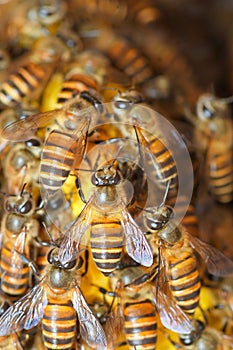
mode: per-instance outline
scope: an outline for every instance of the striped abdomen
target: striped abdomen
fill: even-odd
[[[232,149],[229,149],[224,152],[212,154],[209,160],[209,188],[211,193],[216,200],[221,203],[230,203],[233,199],[233,153]]]
[[[41,182],[47,192],[52,194],[56,192],[63,185],[67,178],[71,170],[74,163],[76,153],[75,134],[73,137],[71,134],[61,131],[57,130],[53,130],[49,135],[45,143],[44,148],[42,155],[41,165],[40,170]]]
[[[46,78],[47,72],[40,65],[30,62],[28,64],[23,66],[19,68],[17,72],[11,75],[8,80],[4,82],[1,86],[0,93],[0,101],[4,104],[10,106],[14,106],[22,101],[25,96],[27,97],[31,95],[33,91],[39,87],[42,82]]]
[[[129,345],[130,349],[145,350],[154,350],[156,345],[157,337],[157,326],[155,306],[153,304],[150,300],[134,301],[132,301],[125,303],[123,312],[124,314],[124,329],[126,336],[127,341]]]
[[[171,256],[166,259],[168,266],[168,278],[171,291],[177,303],[183,311],[191,316],[193,315],[199,303],[199,297],[201,285],[200,280],[199,272],[197,268],[197,262],[195,256],[187,252],[185,252],[178,258]]]
[[[154,157],[155,159],[151,157],[147,160],[148,164],[153,169],[154,167],[155,173],[155,177],[157,181],[165,184],[170,180],[171,181],[170,185],[170,189],[177,185],[178,175],[175,161],[174,160],[171,153],[160,139],[156,137],[151,138],[153,139],[149,139],[147,146]]]
[[[47,350],[55,349],[58,350],[73,350],[76,339],[76,330],[77,328],[76,313],[71,303],[72,302],[65,303],[65,300],[63,300],[63,304],[49,302],[44,311],[44,315],[42,321],[42,332],[43,336],[44,344]]]
[[[3,244],[1,252],[1,259],[0,264],[2,273],[1,286],[2,291],[7,294],[12,296],[16,296],[20,297],[22,295],[28,290],[29,284],[29,266],[22,261],[20,255],[14,254],[14,261],[13,256],[12,249],[15,241],[8,241],[7,243]],[[28,255],[25,251],[25,255],[28,256]]]
[[[63,82],[61,89],[60,93],[59,91],[56,107],[61,108],[65,102],[72,98],[76,95],[81,93],[83,91],[95,90],[98,88],[96,80],[90,76],[82,74],[73,74],[70,78]]]
[[[91,248],[93,259],[95,263],[99,269],[104,275],[108,275],[115,270],[120,262],[123,244],[123,236],[122,227],[120,221],[116,219],[114,222],[114,220],[103,222],[94,222],[92,223],[90,239]]]
[[[107,51],[109,56],[113,62],[116,67],[122,71],[131,79],[134,84],[141,84],[153,77],[153,72],[146,57],[140,52],[140,50],[135,47],[131,46],[131,44],[122,38],[120,38],[115,40],[108,51]]]

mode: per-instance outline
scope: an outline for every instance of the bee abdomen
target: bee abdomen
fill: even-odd
[[[215,154],[210,161],[209,167],[210,167],[209,173],[209,177],[210,191],[214,198],[221,203],[227,203],[233,200],[233,155],[231,149],[222,154]]]
[[[45,71],[38,65],[34,63],[30,62],[30,63],[20,68],[17,73],[11,75],[7,81],[2,84],[0,92],[0,101],[4,104],[9,106],[13,106],[18,103],[21,102],[22,98],[29,94],[33,90],[38,86],[40,82],[45,76]]]
[[[72,147],[75,141],[70,134],[65,133],[58,130],[53,130],[49,135],[45,144],[43,153],[43,157],[41,161],[40,176],[41,174],[41,181],[43,185],[48,192],[53,193],[59,189],[63,185],[67,178],[74,163],[75,153]]]
[[[90,241],[93,258],[97,266],[103,274],[108,275],[115,270],[120,261],[122,251],[123,241],[122,227],[119,221],[104,223],[93,223],[92,225]]]
[[[129,345],[131,350],[135,348],[140,349],[154,350],[156,345],[157,337],[157,324],[155,308],[154,304],[149,300],[144,300],[140,301],[135,301],[129,302],[124,305],[124,329],[126,334],[126,338]]]
[[[116,40],[108,52],[109,55],[115,65],[131,78],[134,84],[141,84],[152,77],[153,77],[153,72],[149,65],[147,59],[141,53],[137,48],[133,47],[126,41],[122,39]]]
[[[1,288],[4,293],[14,296],[20,296],[24,294],[27,290],[29,285],[29,267],[21,260],[20,256],[14,256],[14,264],[11,258],[13,258],[11,249],[12,249],[11,244],[3,245],[1,253],[1,264],[0,262],[1,270],[3,271],[1,283]]]
[[[169,263],[169,284],[173,295],[177,303],[183,310],[185,312],[190,315],[193,315],[199,303],[199,298],[200,290],[201,286],[199,273],[195,257],[187,253],[186,257],[182,259],[175,259],[171,257]]]
[[[174,160],[171,153],[163,143],[157,137],[149,141],[149,147],[160,167],[159,174],[155,175],[159,178],[158,179],[162,177],[162,181],[165,183],[169,180],[171,180],[170,186],[170,190],[175,185],[177,184],[178,175],[175,161]]]
[[[44,315],[42,321],[42,331],[44,340],[44,344],[47,349],[50,350],[54,349],[59,350],[69,350],[73,349],[73,344],[75,343],[76,331],[76,313],[74,309],[70,303],[64,304],[55,304],[49,303],[46,307],[44,311]]]

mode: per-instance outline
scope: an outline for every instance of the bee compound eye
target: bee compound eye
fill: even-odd
[[[72,260],[64,264],[63,266],[66,270],[70,270],[70,269],[74,268],[77,262],[77,260],[75,259],[73,260]]]
[[[40,140],[39,140],[35,138],[33,139],[34,138],[30,139],[26,141],[25,140],[25,145],[28,147],[40,147],[41,145],[41,144]]]
[[[20,208],[20,213],[22,214],[26,214],[30,212],[32,208],[32,204],[31,200],[29,200],[25,202]]]

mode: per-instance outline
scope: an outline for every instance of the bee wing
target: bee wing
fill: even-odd
[[[191,329],[192,329],[190,320],[189,319],[180,307],[176,304],[174,300],[168,296],[158,288],[158,289],[154,286],[152,286],[152,290],[154,294],[156,297],[155,304],[156,302],[156,307],[158,310],[160,317],[163,326],[177,333],[182,333],[186,334],[190,333]]]
[[[106,345],[107,343],[105,334],[103,329],[101,325],[98,320],[89,307],[81,291],[76,284],[73,296],[73,306],[77,313],[79,321],[80,327],[80,333],[89,346],[96,346],[100,349],[106,349]]]
[[[11,265],[14,267],[17,267],[17,265],[20,259],[19,253],[23,254],[24,253],[24,249],[26,237],[26,231],[25,226],[18,236],[13,246],[11,251],[12,253]]]
[[[145,236],[140,228],[132,217],[129,212],[127,212],[122,206],[122,216],[121,223],[123,227],[126,240],[126,249],[129,256],[138,263],[144,266],[148,267],[153,264],[153,254],[150,246]]]
[[[78,247],[80,243],[82,237],[87,230],[90,224],[92,216],[92,212],[91,203],[92,199],[90,199],[84,208],[79,216],[74,222],[70,228],[69,228],[65,234],[60,246],[58,257],[59,255],[59,260],[63,263],[73,260],[77,257],[78,251]]]
[[[43,279],[40,283],[33,288],[20,299],[7,309],[4,313],[0,318],[0,336],[5,336],[11,333],[17,332],[23,329],[30,329],[37,325],[43,316],[43,311],[47,303],[46,293],[43,284]]]
[[[116,347],[116,345],[124,332],[124,320],[119,302],[114,309],[111,312],[108,317],[106,324],[106,331],[107,339],[108,349],[114,350]]]
[[[211,274],[218,276],[223,276],[221,277],[227,276],[231,274],[233,274],[233,261],[231,260],[227,257],[220,251],[214,247],[193,236],[187,232],[185,232],[185,234],[188,238],[190,244],[197,252],[202,258],[205,262],[208,270]]]
[[[63,115],[64,115],[64,110],[60,109],[56,109],[54,110],[42,113],[35,114],[28,117],[26,119],[17,121],[9,125],[5,128],[3,129],[2,133],[2,137],[8,140],[15,141],[25,141],[31,138],[39,128],[42,128],[47,126],[50,122]]]

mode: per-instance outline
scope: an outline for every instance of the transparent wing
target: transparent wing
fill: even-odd
[[[126,249],[129,256],[134,260],[140,264],[148,267],[153,264],[153,254],[150,246],[145,236],[135,221],[132,217],[129,212],[126,211],[124,207],[122,207],[122,218],[121,223],[124,230],[126,241]]]
[[[107,343],[105,334],[103,329],[98,320],[89,307],[81,291],[76,284],[73,296],[73,306],[77,313],[79,321],[80,327],[80,333],[88,345],[102,349],[106,349]]]
[[[211,274],[218,276],[223,276],[221,277],[227,276],[231,274],[233,274],[233,261],[228,258],[224,254],[214,247],[193,236],[187,232],[183,233],[186,235],[190,244],[197,252],[202,258],[205,262],[208,270]]]
[[[55,118],[59,118],[64,115],[64,110],[60,109],[56,109],[54,110],[42,113],[35,114],[28,117],[26,119],[17,121],[9,125],[5,128],[3,129],[2,133],[2,137],[8,140],[15,141],[25,141],[31,138],[36,132],[39,128],[42,128],[48,126],[51,122],[55,120]]]
[[[91,204],[92,198],[91,198],[86,205],[79,216],[74,222],[70,228],[69,228],[65,234],[60,246],[58,256],[60,261],[63,263],[73,260],[77,257],[78,252],[78,248],[83,235],[85,234],[89,227],[91,222],[92,216],[92,211]]]
[[[152,286],[152,290],[154,294],[156,297],[155,304],[156,302],[156,307],[158,310],[160,317],[163,326],[177,333],[190,333],[192,326],[191,328],[191,323],[189,319],[183,311],[175,302],[172,298],[168,296],[158,288],[158,289],[154,286]]]
[[[113,350],[116,348],[116,343],[117,345],[119,341],[124,333],[124,318],[122,314],[122,310],[119,303],[118,303],[115,308],[111,311],[107,319],[106,326],[106,332],[108,349]]]
[[[21,258],[20,257],[19,253],[23,254],[24,252],[25,243],[26,237],[26,230],[24,227],[21,233],[20,231],[20,233],[16,239],[16,240],[12,248],[11,253],[12,253],[11,264],[13,267],[17,267],[17,266],[20,260],[22,262]]]
[[[11,333],[17,332],[23,329],[31,329],[39,323],[43,316],[43,311],[47,303],[46,293],[43,284],[43,279],[40,283],[33,288],[24,296],[7,309],[5,313],[0,317],[0,336],[5,336]]]

